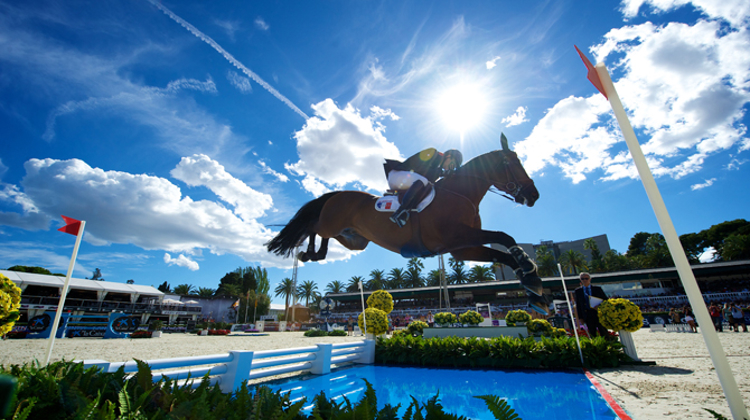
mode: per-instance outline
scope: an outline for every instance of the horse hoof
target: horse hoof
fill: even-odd
[[[307,253],[303,251],[304,252],[300,252],[297,257],[299,261],[304,262],[310,261],[309,260]]]
[[[543,296],[543,290],[542,279],[534,273],[523,276],[520,280],[521,283],[528,292],[537,296]]]
[[[547,298],[543,296],[529,295],[528,305],[535,311],[545,316],[549,315],[549,308],[548,310],[549,304]]]

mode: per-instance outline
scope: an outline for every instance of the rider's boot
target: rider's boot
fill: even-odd
[[[396,223],[399,227],[403,227],[409,219],[410,212],[413,211],[430,191],[421,181],[415,181],[409,188],[404,195],[402,202],[398,209],[390,218],[392,222]]]
[[[527,291],[541,297],[543,293],[542,279],[537,274],[537,267],[534,262],[523,249],[516,245],[507,248],[509,252],[519,265],[519,268],[515,270],[515,274]]]
[[[549,315],[549,303],[548,299],[544,296],[538,296],[534,294],[528,294],[528,304],[532,309],[541,314],[545,316]]]

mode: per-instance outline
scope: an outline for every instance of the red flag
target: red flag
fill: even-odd
[[[578,47],[574,45],[575,49],[579,54],[588,70],[587,77],[590,81],[597,89],[603,95],[608,99],[607,95],[604,90],[603,85],[595,68],[586,56],[586,55],[582,53]]]
[[[66,225],[58,229],[59,231],[71,234],[77,236],[80,230],[81,225],[81,221],[74,219],[61,215],[64,220]]]

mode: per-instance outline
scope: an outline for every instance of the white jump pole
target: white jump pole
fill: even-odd
[[[573,329],[577,344],[580,358],[583,366],[584,364],[584,360],[580,343],[580,340],[577,332],[577,328],[569,296],[565,282],[563,271],[560,264],[558,262],[558,270],[560,273],[563,288],[571,320],[572,328]]]
[[[588,59],[579,51],[582,58],[589,69],[589,80],[608,98],[641,179],[663,235],[666,241],[677,271],[695,315],[718,377],[734,420],[740,420],[750,418],[729,365],[728,360],[719,339],[687,258],[666,207],[626,113],[615,88],[605,64],[600,62],[593,70]]]
[[[76,259],[83,234],[86,221],[80,221],[80,226],[78,231],[72,256],[69,265],[64,284],[59,301],[49,340],[49,344],[46,358],[45,365],[49,365],[59,323],[64,307],[64,305]]]

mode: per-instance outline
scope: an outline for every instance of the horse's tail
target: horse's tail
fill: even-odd
[[[312,228],[318,219],[325,203],[338,192],[329,192],[305,204],[276,236],[268,242],[264,244],[268,251],[280,256],[289,257],[297,246],[305,239],[314,233]]]

